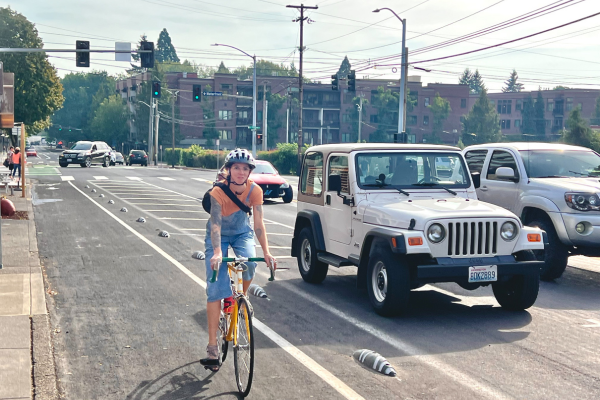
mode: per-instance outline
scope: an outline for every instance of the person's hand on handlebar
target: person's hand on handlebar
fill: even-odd
[[[222,262],[222,253],[219,248],[219,250],[215,249],[215,254],[211,257],[210,261],[210,265],[213,270],[218,270]]]
[[[275,257],[274,257],[270,254],[265,254],[264,257],[265,263],[267,264],[268,268],[274,271],[277,269],[277,261]]]

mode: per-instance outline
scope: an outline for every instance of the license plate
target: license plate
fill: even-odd
[[[66,159],[67,162],[71,162],[74,160],[72,159]]]
[[[489,266],[483,266],[469,267],[469,272],[468,281],[469,283],[484,282],[497,281],[497,265],[491,265]]]

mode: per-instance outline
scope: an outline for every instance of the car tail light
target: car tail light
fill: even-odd
[[[144,158],[148,158],[148,156],[146,155],[144,155]]]

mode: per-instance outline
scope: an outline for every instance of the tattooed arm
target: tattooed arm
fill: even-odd
[[[211,267],[217,270],[222,261],[221,237],[222,215],[222,208],[219,202],[215,198],[211,196],[211,211],[210,215],[211,221],[211,230],[210,235],[213,248],[213,255],[211,259]]]
[[[265,261],[269,267],[273,266],[274,269],[276,269],[277,263],[276,259],[270,254],[268,242],[267,235],[263,219],[263,206],[259,204],[254,206],[254,226],[255,234],[263,250]]]

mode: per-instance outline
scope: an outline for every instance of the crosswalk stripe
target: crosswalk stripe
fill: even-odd
[[[73,181],[74,179],[74,177],[72,176],[61,176],[62,181]]]
[[[168,181],[172,181],[176,180],[174,178],[166,177],[159,177],[157,178],[163,180]]]
[[[143,179],[139,177],[127,177],[127,179],[135,181],[140,181]]]
[[[92,177],[96,180],[108,180],[109,178],[105,176],[94,176]]]

